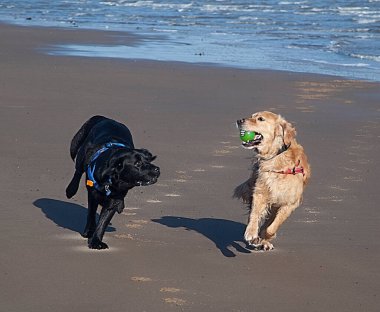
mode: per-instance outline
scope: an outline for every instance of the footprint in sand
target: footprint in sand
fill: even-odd
[[[198,169],[194,169],[191,171],[196,172],[204,172],[207,170],[200,168],[196,168]]]
[[[79,241],[87,240],[87,238],[83,238],[80,234],[76,233],[69,233],[65,234],[60,234],[56,236],[57,238],[65,240],[81,240]]]
[[[360,172],[362,171],[356,168],[342,167],[340,168],[343,169],[347,171],[354,172]]]
[[[135,238],[130,234],[115,234],[114,237],[118,239],[124,239],[135,240]]]
[[[241,147],[239,146],[232,146],[228,145],[230,146],[226,146],[224,147],[231,150],[235,149],[239,149]]]
[[[156,187],[169,187],[169,185],[164,183],[158,183],[157,182]]]
[[[150,221],[142,220],[130,220],[128,224],[127,223],[126,227],[135,229],[139,229],[143,227],[144,224],[148,224],[149,222]]]
[[[122,212],[122,215],[129,216],[134,216],[138,213],[130,212]]]
[[[332,185],[328,187],[331,189],[341,191],[349,191],[349,189],[345,188],[335,185]]]
[[[308,207],[310,208],[305,208],[305,211],[310,214],[315,215],[320,214],[320,210],[319,212],[316,207]]]
[[[347,176],[343,178],[345,181],[354,182],[363,182],[363,179],[359,177],[351,176]]]
[[[182,306],[186,304],[186,300],[178,298],[165,298],[163,299],[165,303],[169,304],[173,304],[178,306]]]
[[[160,292],[169,293],[176,293],[181,291],[180,289],[172,287],[162,287],[160,290]]]
[[[126,227],[134,229],[138,229],[142,228],[142,225],[140,224],[127,224]]]
[[[179,176],[175,179],[172,180],[175,182],[183,183],[186,182],[190,179],[193,177],[189,175],[188,175],[186,171],[176,171],[176,172],[178,175]]]
[[[359,164],[363,165],[371,163],[371,160],[365,159],[360,159],[356,160],[350,160],[350,162]]]
[[[184,179],[183,179],[174,179],[175,182],[183,183],[188,181]]]
[[[293,222],[300,223],[305,223],[309,224],[312,223],[316,223],[319,221],[314,219],[308,219],[308,218],[305,220],[297,220]]]
[[[165,194],[166,197],[180,197],[181,195],[173,193],[168,193],[170,194]]]
[[[162,201],[158,200],[150,199],[152,200],[148,200],[145,202],[150,203],[162,203],[160,202]]]
[[[327,196],[325,197],[317,197],[317,199],[322,200],[327,200],[333,202],[342,202],[343,200],[344,199],[337,197],[339,196]]]
[[[223,149],[224,150],[215,150],[214,152],[214,156],[218,156],[216,157],[227,155],[225,154],[230,154],[231,152],[231,151]]]
[[[219,143],[225,145],[224,147],[227,149],[237,149],[241,147],[238,145],[230,145],[233,143],[229,141],[222,141]],[[235,135],[232,136],[235,137]]]
[[[173,297],[165,297],[167,298],[163,298],[163,301],[168,304],[172,304],[174,305],[181,306],[186,305],[187,301],[181,298]],[[153,279],[149,277],[135,276],[134,276],[130,278],[133,282],[142,283],[153,282]],[[163,287],[159,289],[161,293],[169,294],[173,294],[181,292],[181,290],[177,288],[171,287]]]
[[[131,207],[126,207],[122,213],[122,215],[129,216],[133,216],[137,214],[138,213],[134,212],[135,211],[140,209],[141,208]]]
[[[225,168],[225,166],[221,165],[211,165],[211,168],[222,169],[220,168]]]
[[[175,297],[165,297],[167,298],[163,298],[163,301],[168,304],[173,304],[178,306],[182,306],[186,304],[187,302],[187,301],[181,298]],[[170,294],[168,293],[172,294],[181,292],[181,289],[176,288],[172,287],[162,287],[160,290],[160,292]]]
[[[311,106],[300,106],[296,107],[296,109],[302,111],[300,112],[311,113],[315,112],[315,107],[310,105]]]
[[[150,282],[154,281],[152,279],[148,277],[144,277],[134,276],[135,277],[131,277],[131,280],[135,282]]]

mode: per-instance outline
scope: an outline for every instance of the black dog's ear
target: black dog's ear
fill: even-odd
[[[114,157],[106,163],[106,165],[103,169],[101,173],[101,179],[103,180],[111,178],[113,180],[118,180],[120,171],[123,169],[123,158],[121,157]]]
[[[154,156],[146,149],[137,149],[135,150],[142,154],[144,158],[145,158],[150,162],[156,159],[157,157],[158,156]]]
[[[113,167],[108,167],[102,171],[101,175],[101,179],[104,180],[108,179],[110,178],[114,180],[118,180],[119,176],[119,174],[115,167],[111,166]]]

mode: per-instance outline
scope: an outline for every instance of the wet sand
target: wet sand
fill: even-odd
[[[129,34],[47,28],[29,28],[0,25],[0,117],[1,197],[0,222],[2,251],[1,255],[0,307],[5,311],[110,311],[210,311],[378,311],[380,284],[380,225],[378,168],[380,117],[380,84],[345,80],[341,78],[283,72],[243,70],[172,63],[109,59],[50,56],[40,52],[53,44],[69,42],[138,44],[139,38]],[[241,148],[234,121],[264,108],[279,113],[296,126],[299,142],[304,146],[312,166],[312,178],[304,196],[304,202],[280,229],[272,252],[254,252],[246,248],[243,238],[247,215],[244,205],[232,197],[233,188],[249,176],[250,152]],[[86,212],[85,184],[73,200],[65,199],[65,188],[73,173],[73,164],[69,155],[70,140],[81,124],[94,114],[102,114],[126,123],[132,131],[136,147],[147,148],[157,155],[162,174],[158,184],[130,191],[123,214],[115,216],[104,238],[111,248],[105,251],[90,251],[80,233],[84,227]]]

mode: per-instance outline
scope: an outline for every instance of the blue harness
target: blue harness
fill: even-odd
[[[111,193],[110,186],[112,183],[111,178],[110,176],[108,182],[104,187],[104,191],[99,183],[95,180],[94,174],[96,166],[96,160],[101,154],[110,149],[114,147],[128,147],[124,144],[120,143],[108,142],[110,143],[107,143],[101,148],[92,156],[89,164],[87,168],[87,176],[86,185],[90,187],[93,187],[100,192],[106,191],[105,192],[106,196],[109,196]]]

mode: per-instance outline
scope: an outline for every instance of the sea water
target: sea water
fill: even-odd
[[[0,21],[33,26],[58,26],[74,28],[127,31],[142,35],[146,40],[137,45],[116,45],[110,46],[84,45],[57,45],[50,48],[47,53],[69,55],[124,58],[203,63],[241,68],[286,70],[291,71],[334,75],[357,79],[380,81],[380,0],[276,0],[258,1],[236,0],[189,1],[173,0],[114,0],[106,1],[84,0],[11,0],[0,0]]]

